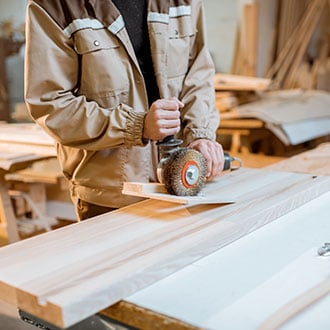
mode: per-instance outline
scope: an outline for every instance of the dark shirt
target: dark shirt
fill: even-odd
[[[112,0],[123,16],[124,22],[135,52],[141,71],[144,77],[149,101],[149,105],[156,100],[159,99],[159,92],[156,80],[151,56],[150,45],[147,22],[147,0]]]

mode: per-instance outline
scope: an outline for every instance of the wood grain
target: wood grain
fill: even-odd
[[[49,156],[56,156],[55,141],[44,131],[39,126],[34,123],[0,123],[0,139],[1,149],[5,151],[21,152],[25,154],[35,154]]]
[[[252,90],[265,91],[270,87],[271,81],[270,79],[261,78],[239,75],[219,73],[216,73],[213,79],[215,91],[227,90],[234,91],[254,91]]]
[[[212,204],[222,204],[233,203],[235,199],[228,196],[227,194],[225,198],[223,195],[213,194],[208,193],[209,189],[201,190],[199,194],[195,196],[180,196],[172,195],[167,192],[164,184],[156,183],[125,182],[124,181],[122,193],[128,195],[154,199],[164,201],[187,205]]]
[[[266,167],[270,170],[281,171],[287,171],[301,173],[312,173],[316,175],[330,175],[330,142],[326,142],[319,145],[315,148],[304,152],[289,158],[280,161]]]
[[[18,241],[20,238],[18,232],[18,228],[16,222],[16,217],[12,207],[10,198],[7,192],[6,182],[4,177],[6,172],[0,168],[0,235],[7,238],[8,242],[12,243]]]
[[[330,189],[330,178],[310,175],[262,170],[241,169],[224,176],[207,186],[208,193],[226,196],[235,196],[236,203],[224,205],[204,205],[186,206],[163,201],[149,200],[79,223],[68,226],[0,249],[0,299],[7,301],[26,311],[61,327],[67,327],[119,301],[137,291],[232,242],[283,215]]]

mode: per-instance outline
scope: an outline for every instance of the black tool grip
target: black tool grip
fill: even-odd
[[[170,135],[166,137],[161,141],[159,141],[158,140],[157,145],[167,147],[176,147],[182,144],[183,142],[182,140],[176,139],[174,135]]]
[[[242,160],[239,158],[230,156],[230,154],[226,152],[224,152],[224,161],[225,159],[223,171],[231,170],[231,171],[239,169],[241,166],[242,168]],[[236,162],[236,166],[232,166],[233,161],[234,162]]]
[[[224,152],[224,166],[223,171],[229,170],[231,167],[231,163],[233,160],[233,158],[226,152]]]

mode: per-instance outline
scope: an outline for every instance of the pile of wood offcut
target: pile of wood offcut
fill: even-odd
[[[237,29],[235,49],[230,74],[217,73],[214,78],[214,85],[216,92],[216,106],[222,114],[222,122],[227,119],[246,118],[253,115],[257,118],[265,122],[265,127],[276,129],[277,135],[286,145],[304,142],[322,136],[329,136],[330,130],[330,99],[330,0],[281,0],[267,1],[255,0],[244,5]],[[283,124],[290,127],[290,134],[299,128],[299,139],[295,136],[288,136],[288,131],[283,131]],[[276,114],[277,110],[290,103],[286,117]],[[310,112],[306,121],[301,115],[300,106],[305,103],[303,113],[307,113],[307,106]],[[284,119],[281,121],[275,120],[275,117]],[[262,112],[260,117],[258,109]]]

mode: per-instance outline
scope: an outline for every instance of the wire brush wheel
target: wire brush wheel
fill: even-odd
[[[173,152],[164,165],[163,176],[165,187],[170,194],[181,196],[196,196],[205,184],[207,171],[205,158],[201,153],[193,149],[187,148],[179,148],[177,151]]]

